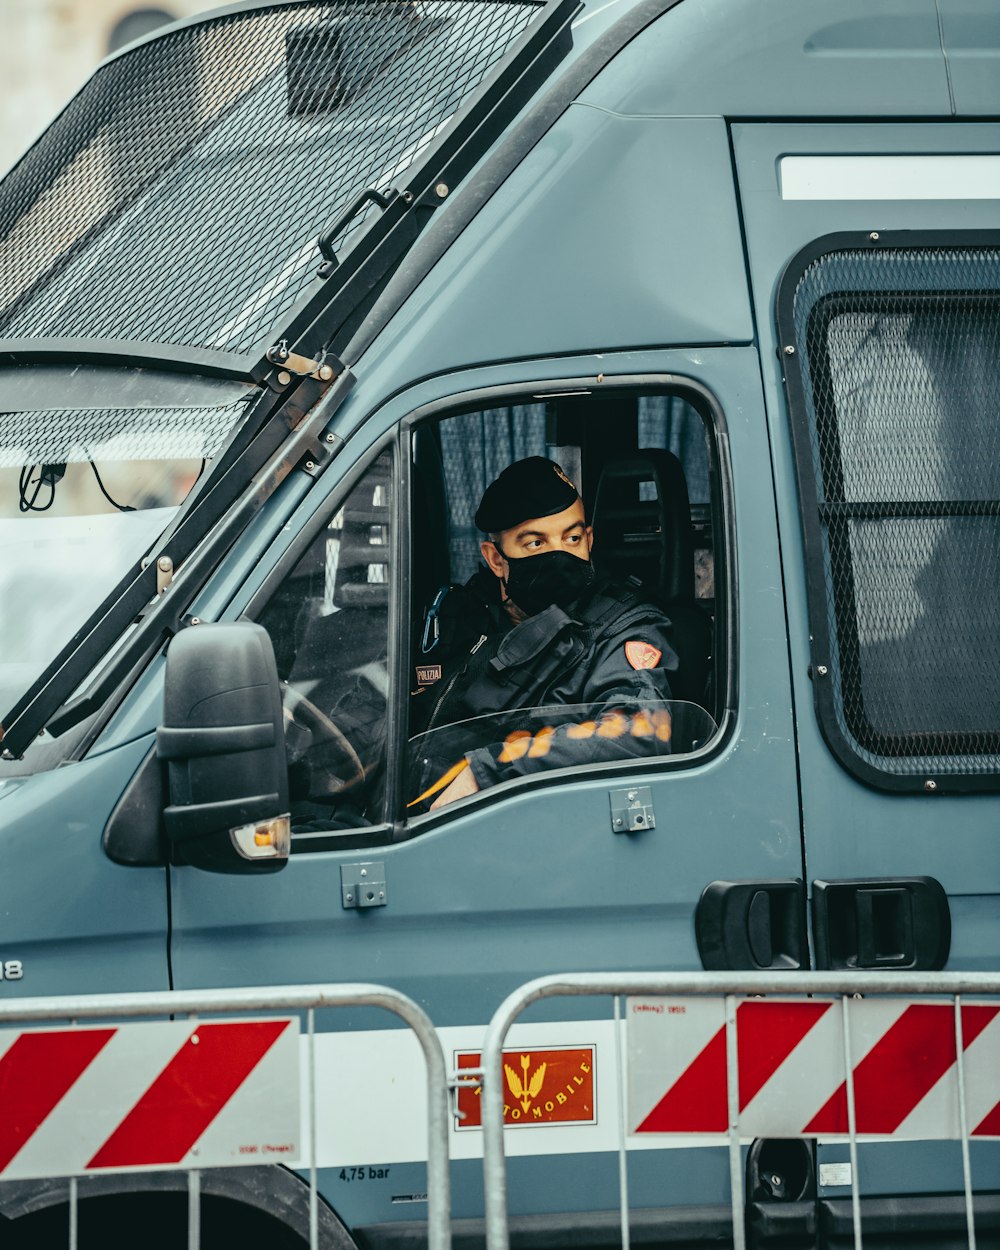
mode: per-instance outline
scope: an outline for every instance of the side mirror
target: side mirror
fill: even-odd
[[[163,724],[157,733],[157,755],[166,764],[169,804],[164,811],[164,824],[174,862],[227,873],[275,871],[286,864],[290,846],[288,782],[280,688],[272,644],[265,630],[255,623],[200,624],[175,636],[167,652]]]

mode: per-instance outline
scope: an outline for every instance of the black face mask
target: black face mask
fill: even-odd
[[[565,608],[572,604],[594,580],[595,572],[591,562],[566,551],[555,551],[508,560],[508,573],[505,585],[508,595],[518,608],[530,616],[537,614],[553,604]]]

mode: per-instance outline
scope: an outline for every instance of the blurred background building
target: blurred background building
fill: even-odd
[[[0,57],[0,173],[7,170],[89,76],[105,55],[173,20],[221,6],[226,0],[168,0],[155,4],[144,4],[131,0],[0,0],[3,36]]]

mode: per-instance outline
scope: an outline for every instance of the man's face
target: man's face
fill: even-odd
[[[497,577],[505,580],[508,572],[507,559],[514,560],[548,552],[565,551],[589,561],[592,542],[592,528],[586,525],[582,501],[577,499],[570,507],[555,515],[527,520],[510,529],[500,532],[497,545],[488,540],[481,544],[481,553],[486,564]]]

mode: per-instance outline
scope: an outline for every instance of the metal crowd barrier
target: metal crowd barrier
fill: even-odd
[[[437,1034],[427,1014],[409,998],[388,987],[359,983],[234,989],[32,998],[0,1002],[0,1028],[19,1023],[58,1021],[77,1026],[83,1021],[115,1021],[183,1017],[202,1026],[217,1022],[214,1017],[249,1012],[306,1012],[306,1087],[309,1103],[309,1250],[319,1250],[319,1198],[317,1184],[317,1125],[315,1043],[315,1012],[323,1008],[376,1007],[392,1012],[408,1025],[419,1041],[427,1067],[428,1125],[427,1160],[428,1250],[450,1250],[449,1092],[445,1060]],[[188,1250],[200,1250],[201,1171],[188,1168]],[[68,1176],[68,1248],[77,1250],[79,1179]],[[205,1013],[211,1013],[212,1021],[202,1020]]]
[[[576,996],[611,996],[614,1000],[620,1116],[619,1133],[619,1184],[622,1249],[629,1250],[629,1226],[626,1158],[627,1146],[621,1028],[621,1000],[623,996],[673,997],[725,996],[726,1098],[734,1250],[745,1250],[743,1171],[740,1137],[736,1015],[739,1002],[762,996],[838,996],[842,1009],[842,1036],[851,1173],[851,1199],[855,1250],[863,1250],[857,1147],[858,1132],[851,1052],[851,1001],[876,996],[951,998],[953,1004],[958,1095],[959,1134],[961,1142],[968,1250],[976,1250],[963,1043],[963,995],[1000,996],[1000,973],[861,972],[849,973],[804,972],[706,973],[571,974],[541,978],[520,987],[501,1004],[488,1027],[482,1054],[482,1094],[483,1156],[487,1250],[509,1250],[504,1139],[503,1048],[509,1028],[527,1007],[546,998]]]

